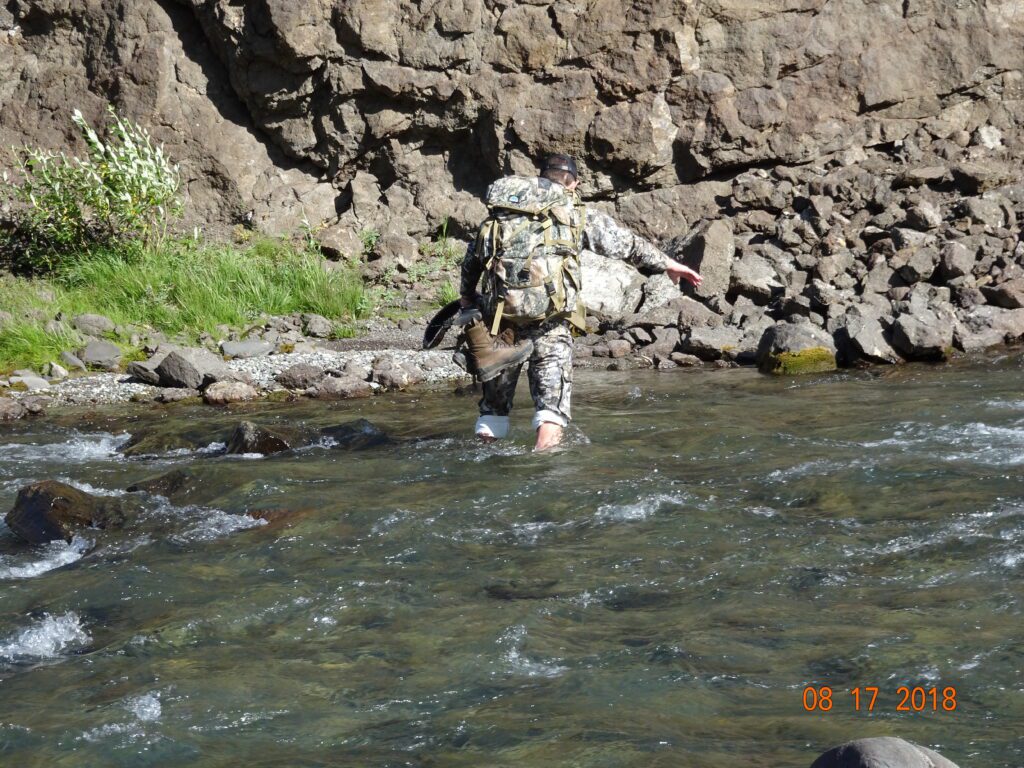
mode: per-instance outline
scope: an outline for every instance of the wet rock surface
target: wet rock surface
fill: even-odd
[[[956,764],[932,750],[895,737],[876,737],[852,741],[829,750],[814,761],[810,768],[957,768]]]
[[[246,421],[239,424],[227,442],[225,452],[229,454],[256,454],[269,455],[286,451],[294,447],[285,436],[274,430]]]
[[[42,544],[56,540],[64,540],[70,542],[75,532],[86,527],[99,527],[116,526],[124,521],[124,505],[120,500],[94,496],[67,484],[52,480],[47,480],[23,487],[18,493],[14,506],[5,516],[5,522],[14,534],[29,544]]]

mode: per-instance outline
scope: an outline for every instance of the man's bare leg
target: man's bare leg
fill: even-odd
[[[544,451],[558,446],[561,442],[563,435],[563,428],[557,424],[549,422],[542,422],[537,430],[537,438],[534,451]]]

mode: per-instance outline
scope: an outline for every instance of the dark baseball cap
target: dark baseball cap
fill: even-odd
[[[578,171],[576,159],[572,156],[564,154],[554,154],[547,156],[542,167],[542,173],[549,170],[561,170],[571,174],[574,179],[578,179]]]

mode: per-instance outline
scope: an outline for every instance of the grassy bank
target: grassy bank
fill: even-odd
[[[297,312],[313,312],[342,323],[368,316],[371,303],[355,270],[325,271],[321,256],[283,241],[262,240],[245,247],[184,242],[167,243],[156,250],[97,251],[65,261],[59,271],[45,278],[28,279],[0,273],[0,310],[12,316],[0,322],[0,372],[23,367],[38,368],[48,362],[58,360],[60,352],[80,346],[80,337],[70,326],[70,318],[83,313],[102,314],[123,327],[149,328],[170,337],[194,340],[204,333],[216,334],[218,325],[244,329],[262,315],[281,315]]]

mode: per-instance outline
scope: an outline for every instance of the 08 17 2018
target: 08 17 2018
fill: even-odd
[[[858,686],[847,691],[838,691],[829,686],[806,686],[802,693],[802,705],[806,712],[829,712],[842,707],[840,703],[842,693],[848,694],[847,708],[856,711],[872,712],[883,707],[898,712],[954,712],[958,709],[957,690],[954,686],[898,686],[892,696],[879,686]]]

